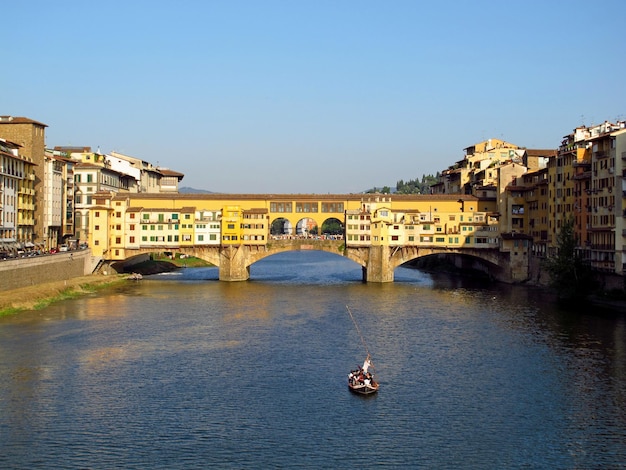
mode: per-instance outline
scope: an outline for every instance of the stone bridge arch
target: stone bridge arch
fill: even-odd
[[[392,282],[395,269],[404,264],[423,257],[442,254],[455,256],[459,263],[458,267],[479,269],[476,264],[479,259],[487,269],[480,269],[492,278],[505,282],[513,281],[510,254],[496,249],[419,247],[413,246],[392,247],[386,246],[371,246],[359,247],[345,246],[344,240],[338,239],[308,238],[295,238],[272,240],[265,245],[238,245],[218,246],[164,247],[145,249],[126,250],[126,259],[149,253],[168,252],[184,254],[202,259],[218,267],[220,280],[231,281],[247,280],[250,276],[250,266],[260,260],[275,254],[290,251],[323,251],[347,258],[362,267],[364,281],[381,282]]]
[[[283,220],[287,222],[291,228],[290,235],[297,236],[297,227],[301,226],[301,225],[305,219],[310,219],[318,229],[318,235],[322,234],[322,230],[326,223],[331,221],[335,221],[339,224],[341,229],[339,233],[343,233],[345,226],[344,221],[333,215],[325,214],[321,215],[318,213],[298,213],[294,214],[284,213],[282,214],[278,214],[270,220],[270,232],[272,231],[277,221]]]
[[[293,238],[294,239],[278,240],[272,241],[265,246],[261,246],[257,251],[252,246],[250,251],[248,267],[262,259],[279,253],[291,251],[323,251],[344,257],[344,245],[343,240],[321,239]]]
[[[390,258],[390,268],[394,269],[408,262],[429,256],[446,255],[454,256],[456,267],[461,268],[474,269],[485,271],[492,278],[500,279],[505,276],[510,263],[508,256],[496,249],[454,248],[424,247],[398,247],[397,249],[393,249]]]

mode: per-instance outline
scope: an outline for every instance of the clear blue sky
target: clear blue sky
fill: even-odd
[[[181,185],[218,192],[243,193],[352,193],[436,173],[463,158],[463,149],[492,136],[529,148],[556,148],[573,127],[626,118],[625,1],[456,1],[434,2],[411,1],[271,0],[241,1],[36,1],[3,3],[2,73],[0,77],[0,114],[30,117],[48,125],[46,145],[90,146],[103,152],[119,151],[186,174]]]

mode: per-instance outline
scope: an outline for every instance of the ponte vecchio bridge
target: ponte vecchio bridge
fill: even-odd
[[[238,281],[250,279],[250,265],[268,256],[290,250],[322,250],[346,257],[362,266],[364,280],[370,282],[392,282],[395,267],[421,257],[438,254],[457,255],[457,260],[465,266],[480,264],[495,279],[506,282],[519,282],[528,279],[530,239],[500,230],[503,222],[495,200],[463,195],[392,195],[370,194],[329,195],[274,194],[256,195],[206,194],[127,194],[100,192],[94,195],[95,205],[90,208],[88,238],[93,255],[109,263],[123,261],[146,253],[163,252],[186,254],[206,260],[219,268],[219,280]]]

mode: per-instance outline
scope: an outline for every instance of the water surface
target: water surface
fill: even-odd
[[[501,285],[483,285],[457,278],[437,277],[404,268],[396,269],[394,284],[362,284],[360,267],[348,260],[322,252],[277,254],[252,266],[250,282],[219,283],[216,268],[188,269],[135,282],[0,320],[0,468],[340,468],[350,466],[404,468],[626,468],[626,331],[624,318],[575,314],[555,308],[537,290]],[[345,306],[349,305],[366,339],[381,387],[377,396],[365,398],[349,394],[345,375],[364,359],[364,349]]]

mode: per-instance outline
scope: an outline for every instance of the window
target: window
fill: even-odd
[[[130,236],[129,239],[129,243],[133,244],[134,242],[135,244],[135,238],[134,236]]]
[[[312,203],[308,202],[296,202],[296,212],[313,213],[317,213],[318,211],[318,204],[315,202]]]
[[[270,205],[270,212],[277,212],[281,213],[288,212],[292,212],[292,203],[290,202],[271,202]]]
[[[322,205],[322,212],[326,212],[343,213],[344,211],[344,206],[343,202],[323,202]]]

